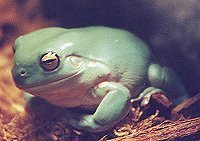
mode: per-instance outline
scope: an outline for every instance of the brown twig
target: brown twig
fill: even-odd
[[[127,136],[117,138],[109,140],[110,141],[135,141],[154,140],[158,141],[165,140],[170,140],[180,138],[182,138],[186,136],[194,134],[200,131],[200,118],[195,118],[193,119],[184,120],[172,121],[164,121],[164,122],[160,124],[146,129],[140,130]]]

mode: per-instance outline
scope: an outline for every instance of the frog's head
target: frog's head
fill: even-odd
[[[78,84],[78,79],[81,74],[84,70],[84,58],[80,56],[74,54],[73,40],[68,41],[63,39],[62,34],[68,32],[68,30],[60,28],[47,28],[49,29],[44,29],[36,31],[24,36],[19,37],[16,41],[14,49],[14,65],[12,70],[12,74],[17,87],[21,89],[36,95],[40,95],[40,94],[43,89],[43,93],[49,93],[53,91],[58,89],[61,87],[68,85],[70,88],[74,87],[73,84]]]

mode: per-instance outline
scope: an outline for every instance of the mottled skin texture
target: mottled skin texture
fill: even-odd
[[[93,132],[97,132],[107,130],[126,116],[130,109],[131,101],[141,100],[141,106],[148,105],[151,95],[162,90],[171,94],[169,97],[175,102],[180,101],[187,97],[187,93],[174,72],[167,68],[156,65],[148,48],[145,44],[136,37],[128,32],[123,30],[101,27],[89,27],[87,28],[72,29],[52,28],[42,29],[20,37],[16,40],[15,49],[14,65],[12,71],[13,77],[17,87],[37,97],[41,97],[48,102],[57,106],[70,108],[65,113],[67,123],[78,129]],[[81,114],[74,110],[75,106],[95,112],[92,114]]]

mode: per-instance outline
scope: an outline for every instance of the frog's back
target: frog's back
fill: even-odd
[[[124,30],[110,28],[102,27],[89,27],[91,28],[86,28],[83,34],[86,34],[82,36],[80,36],[85,38],[87,44],[82,43],[79,50],[84,55],[91,57],[91,58],[102,62],[106,64],[111,68],[113,75],[120,79],[118,80],[120,81],[126,85],[129,86],[138,87],[135,85],[143,85],[147,79],[148,71],[149,66],[152,60],[151,59],[151,53],[145,43],[132,34]],[[84,29],[81,29],[81,32],[84,30]]]
[[[75,52],[82,56],[91,58],[92,59],[103,62],[112,66],[117,63],[118,65],[121,64],[124,66],[132,66],[132,65],[136,66],[137,64],[136,62],[141,65],[144,64],[141,62],[151,60],[151,54],[148,48],[144,42],[143,42],[138,38],[129,32],[119,29],[104,27],[87,27],[89,28],[84,28],[72,29],[62,36],[67,40],[71,40],[74,44],[74,52]]]

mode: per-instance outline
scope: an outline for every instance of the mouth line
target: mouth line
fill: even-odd
[[[43,87],[53,86],[59,83],[59,82],[66,81],[76,76],[82,72],[83,71],[79,71],[77,72],[70,75],[71,76],[63,77],[61,78],[53,81],[49,81],[44,83],[40,83],[36,85],[24,86],[16,86],[19,88],[25,91],[36,89],[36,90],[42,88],[40,87],[44,88]]]

